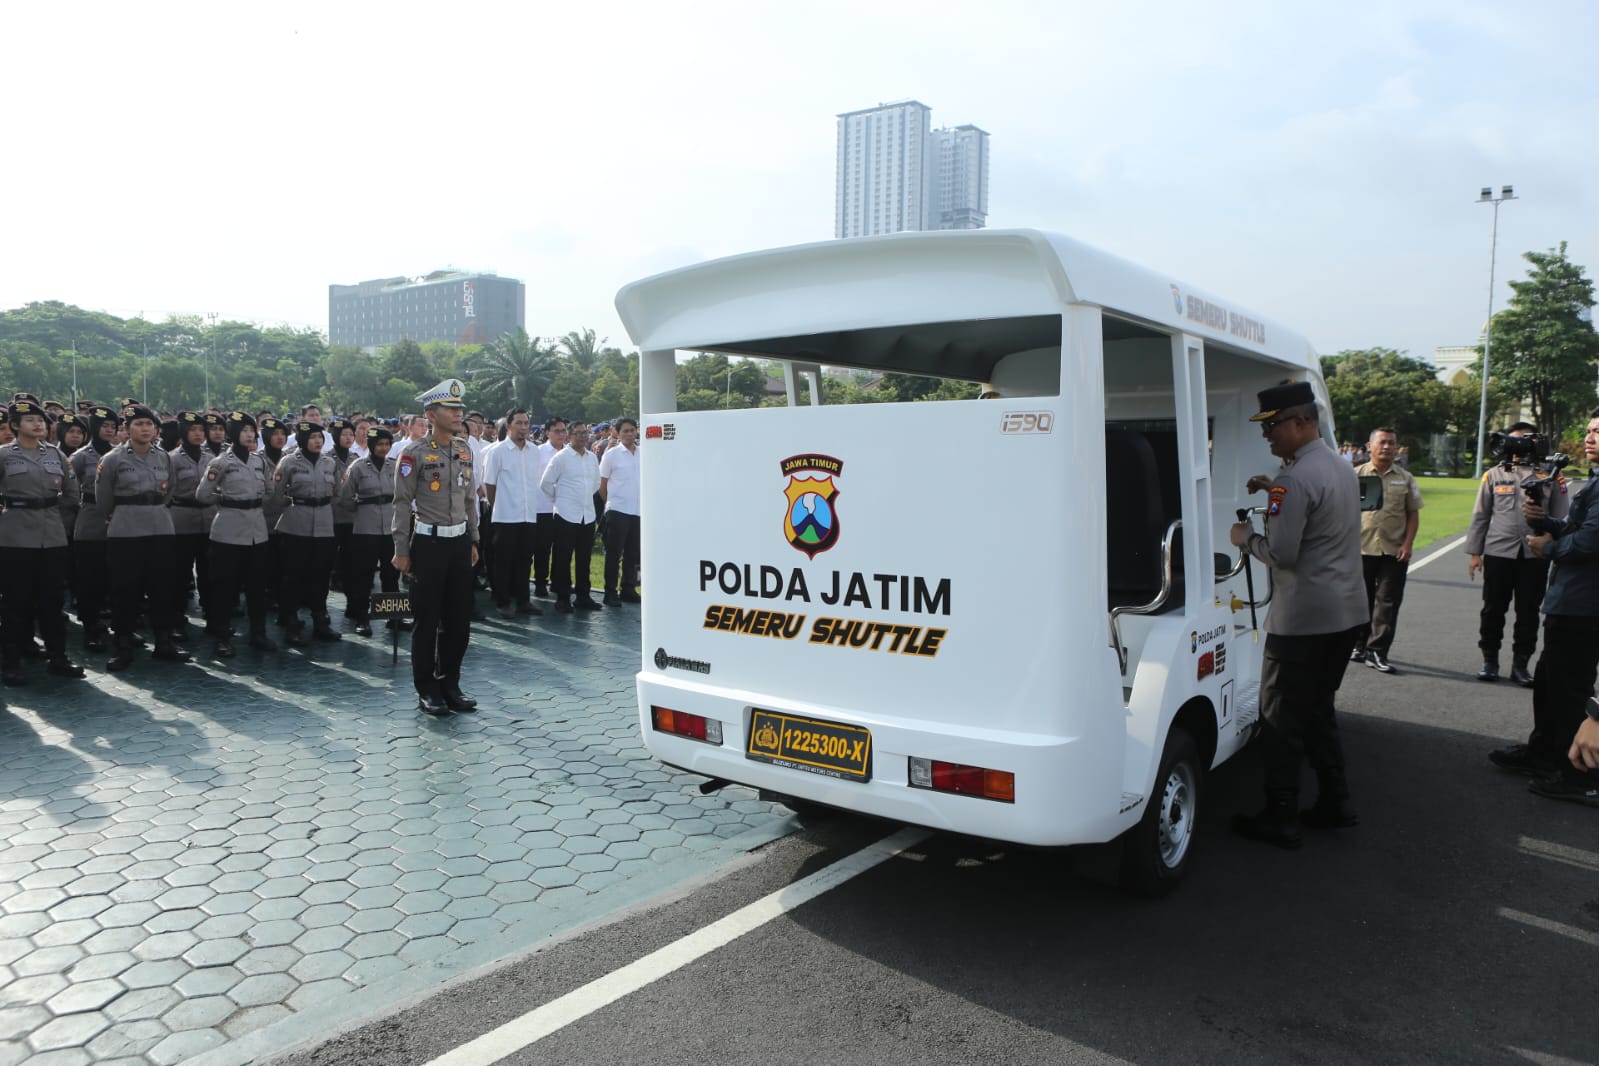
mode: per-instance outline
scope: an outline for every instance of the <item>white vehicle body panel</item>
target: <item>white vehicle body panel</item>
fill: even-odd
[[[1210,559],[1242,505],[1244,479],[1276,466],[1248,418],[1256,391],[1287,377],[1311,380],[1326,407],[1316,356],[1306,341],[1263,318],[1067,238],[1030,231],[977,231],[843,240],[733,257],[635,282],[617,296],[619,312],[641,352],[643,660],[638,682],[643,737],[658,758],[696,773],[893,819],[1021,843],[1054,845],[1108,840],[1138,821],[1173,719],[1208,720],[1213,764],[1243,744],[1254,715],[1260,645],[1251,634],[1243,575],[1213,580]],[[820,364],[908,369],[966,378],[979,365],[1000,399],[676,412],[673,374],[678,351],[724,350],[787,361],[791,385]],[[1107,486],[1107,424],[1166,442],[1162,487],[1183,518],[1180,567],[1189,576],[1181,608],[1120,619],[1125,673],[1106,634],[1120,485]],[[863,727],[872,732],[871,780],[844,780],[745,758],[750,716],[757,708]],[[912,756],[1013,772],[1014,804],[909,787],[907,761]],[[833,492],[826,547],[792,542],[790,490]],[[653,730],[652,705],[720,721],[720,746]],[[864,647],[826,638],[841,624],[878,628]],[[791,468],[784,461],[818,455],[838,464]]]

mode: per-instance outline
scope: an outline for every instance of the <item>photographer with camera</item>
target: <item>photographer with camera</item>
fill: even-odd
[[[1599,667],[1599,488],[1599,470],[1590,470],[1589,480],[1574,497],[1568,518],[1551,517],[1546,507],[1530,499],[1522,506],[1524,515],[1534,532],[1525,541],[1530,554],[1554,563],[1544,603],[1544,647],[1533,678],[1534,727],[1526,743],[1491,752],[1490,760],[1501,769],[1535,777],[1528,789],[1538,795],[1599,808],[1599,771],[1590,762],[1593,727],[1586,723]],[[1599,409],[1595,409],[1587,426],[1583,447],[1590,468],[1599,463]]]
[[[1483,604],[1480,617],[1479,644],[1484,663],[1476,678],[1489,683],[1500,678],[1500,651],[1507,611],[1514,600],[1515,620],[1512,637],[1511,681],[1526,688],[1534,685],[1529,665],[1536,649],[1539,614],[1548,580],[1550,562],[1530,554],[1525,544],[1530,531],[1521,509],[1531,493],[1538,495],[1550,517],[1564,518],[1569,508],[1568,484],[1556,469],[1545,485],[1529,490],[1525,483],[1544,475],[1549,444],[1529,422],[1519,422],[1490,437],[1488,455],[1499,461],[1483,473],[1467,533],[1468,577],[1483,576]]]

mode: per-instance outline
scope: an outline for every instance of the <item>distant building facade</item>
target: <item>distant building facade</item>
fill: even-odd
[[[934,229],[973,229],[985,226],[988,206],[988,133],[972,125],[932,130],[930,108],[918,101],[907,100],[838,115],[835,214],[835,237],[851,237]]]
[[[835,237],[850,237],[926,229],[927,168],[931,109],[913,100],[838,115]]]
[[[525,283],[489,273],[436,271],[422,278],[397,277],[364,281],[354,285],[329,285],[329,344],[374,350],[408,338],[419,342],[440,341],[453,344],[484,344],[525,325]]]

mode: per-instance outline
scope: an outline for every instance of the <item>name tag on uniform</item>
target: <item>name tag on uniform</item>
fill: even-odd
[[[1516,486],[1512,484],[1494,485],[1494,491],[1495,495],[1510,495],[1515,493]]]
[[[407,617],[412,615],[411,593],[407,592],[377,593],[371,598],[370,613],[372,617],[387,618]]]

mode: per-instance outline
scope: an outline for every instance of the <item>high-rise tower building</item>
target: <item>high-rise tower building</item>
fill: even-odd
[[[964,125],[936,131],[931,134],[932,154],[935,164],[930,170],[931,195],[929,199],[928,228],[942,230],[984,228],[988,206],[988,134],[976,126]]]
[[[849,237],[931,229],[975,229],[985,226],[988,203],[988,133],[972,125],[932,131],[930,107],[911,99],[838,115],[835,214],[835,237]]]
[[[930,108],[913,100],[838,115],[838,132],[835,237],[849,237],[925,229]]]

